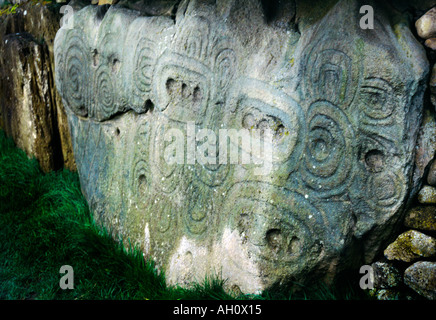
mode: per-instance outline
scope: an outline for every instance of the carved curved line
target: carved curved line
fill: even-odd
[[[189,190],[188,195],[186,213],[184,216],[184,223],[188,230],[192,235],[199,236],[204,235],[207,230],[213,228],[214,225],[211,220],[215,217],[213,200],[209,189],[204,189],[196,185],[195,184],[193,190]]]
[[[291,209],[297,203],[290,197],[285,194],[291,193],[298,196],[302,203],[304,203],[313,208],[313,210],[317,211],[317,217],[314,218],[318,220],[317,225],[322,224],[326,229],[330,228],[330,223],[325,213],[320,209],[306,199],[305,195],[301,194],[299,190],[296,190],[266,182],[263,182],[251,180],[245,180],[234,183],[229,187],[226,196],[225,202],[229,203],[233,202],[228,200],[234,197],[241,197],[242,191],[246,191],[245,193],[250,195],[245,197],[270,203],[272,198],[278,199],[280,196],[280,201],[275,201],[272,205],[277,207],[282,206],[287,206]],[[309,218],[306,216],[300,216],[300,212],[295,212],[297,218],[301,220],[300,222],[303,223]],[[273,197],[270,195],[276,195]]]
[[[143,37],[138,42],[135,51],[134,59],[135,69],[133,75],[134,84],[135,88],[135,92],[138,96],[142,98],[146,94],[150,92],[154,65],[156,61],[155,57],[154,48],[155,44],[150,39]]]
[[[162,123],[158,120],[156,125],[151,131],[150,141],[149,143],[151,172],[154,172],[153,177],[154,185],[161,191],[165,193],[173,193],[185,178],[184,175],[184,165],[174,164],[168,165],[164,158],[164,137],[165,127],[171,125],[168,123]]]
[[[367,182],[367,190],[368,196],[366,201],[370,207],[376,211],[391,211],[404,199],[406,192],[405,180],[403,176],[397,173],[389,171],[381,173],[370,175]],[[375,191],[374,186],[378,183],[386,183],[393,184],[394,190],[394,194],[390,195],[386,195],[386,198],[381,198],[384,192],[389,189],[383,188],[381,191],[379,188]],[[384,181],[381,180],[377,181],[377,179],[384,179]],[[382,191],[382,193],[378,192]]]
[[[303,82],[304,92],[307,97],[308,102],[312,103],[318,100],[326,100],[343,108],[347,108],[351,104],[354,99],[360,79],[360,74],[361,70],[360,61],[355,61],[348,55],[348,45],[342,43],[342,41],[335,39],[321,39],[315,44],[309,44],[305,51],[308,52],[304,61],[303,74]],[[337,84],[323,81],[322,75],[327,76],[329,73],[337,78]],[[324,91],[329,88],[335,91],[334,97],[330,94],[324,94]],[[320,70],[324,70],[325,65],[328,74],[321,74]]]
[[[264,220],[266,225],[262,226],[264,232],[273,228],[283,229],[283,225],[290,225],[284,230],[291,231],[300,231],[297,235],[299,239],[303,241],[303,246],[310,247],[317,244],[316,239],[322,239],[322,231],[329,229],[329,223],[323,212],[307,201],[303,195],[291,190],[266,183],[252,182],[245,182],[234,184],[230,190],[224,206],[224,212],[229,215],[226,221],[233,228],[238,228],[239,220],[246,214],[250,225],[257,220],[249,220],[250,212],[237,212],[238,201],[248,201],[249,208],[256,209],[261,208],[262,212],[258,218],[261,224]],[[265,240],[265,235],[262,233],[257,235],[251,234],[247,240],[255,247],[264,249],[266,245]],[[281,257],[286,265],[296,257],[286,257]],[[261,258],[270,261],[276,261],[269,256],[265,256],[260,252]],[[305,254],[305,250],[301,250],[301,254]],[[266,207],[270,207],[273,211],[266,209]],[[276,200],[271,204],[271,199]],[[254,237],[254,242],[249,238]],[[238,261],[232,261],[237,265]],[[256,233],[260,231],[256,228]]]
[[[154,72],[153,79],[153,89],[154,95],[157,101],[156,108],[162,112],[166,111],[172,99],[168,94],[166,85],[168,79],[180,81],[195,81],[200,83],[201,97],[195,110],[180,107],[168,113],[168,117],[175,121],[186,122],[195,120],[198,123],[202,123],[206,114],[210,95],[209,91],[211,84],[211,73],[208,67],[198,61],[185,56],[167,51],[166,50],[158,60]]]
[[[147,201],[149,198],[151,191],[151,180],[149,170],[149,165],[146,161],[142,160],[137,161],[134,167],[133,172],[133,176],[131,179],[131,186],[135,201],[139,208],[143,208],[147,205]]]
[[[241,122],[243,114],[240,111],[250,107],[268,116],[276,117],[285,125],[290,134],[284,138],[283,145],[287,144],[286,148],[286,152],[282,152],[287,156],[281,156],[277,155],[277,148],[273,155],[273,162],[285,164],[290,171],[294,170],[298,165],[303,152],[304,142],[306,138],[305,116],[303,111],[297,102],[287,95],[264,82],[258,80],[242,78],[238,80],[240,86],[237,91],[235,88],[229,95],[227,117],[233,117],[235,113],[240,113],[240,117],[235,117]],[[243,105],[244,101],[249,101],[248,105]],[[235,122],[230,119],[228,123]],[[241,123],[239,124],[237,128],[241,128]]]
[[[322,197],[328,197],[342,193],[352,181],[353,169],[352,155],[353,155],[352,141],[354,140],[354,132],[348,119],[343,111],[329,102],[325,101],[320,101],[311,105],[308,111],[308,138],[306,148],[304,164],[301,168],[300,172],[305,183],[309,187]],[[317,160],[310,147],[312,143],[321,143],[328,144],[332,147],[326,151],[330,153],[326,159]],[[313,137],[310,133],[320,128],[331,134],[333,141],[314,141],[319,138],[321,140],[326,137],[318,137],[317,130]],[[318,122],[313,123],[313,120],[320,116]],[[309,126],[316,125],[312,128]]]
[[[360,103],[365,104],[362,107],[363,112],[370,120],[374,120],[378,123],[390,117],[396,107],[395,98],[393,94],[393,88],[388,81],[381,78],[375,77],[365,78],[362,84],[360,90]],[[376,101],[372,101],[371,97],[374,97]],[[378,101],[378,98],[382,98],[382,101]],[[368,97],[364,97],[365,94]]]
[[[64,73],[61,78],[62,88],[64,88],[64,98],[67,103],[66,105],[76,114],[80,116],[86,116],[88,112],[90,101],[89,102],[90,95],[88,90],[89,86],[87,74],[88,74],[88,57],[85,43],[82,37],[76,31],[72,30],[67,35],[65,41],[65,57],[60,61],[63,61],[63,65],[61,69]]]
[[[210,24],[207,18],[202,16],[192,16],[185,19],[183,24],[178,31],[176,43],[176,50],[181,53],[183,53],[190,57],[197,59],[201,61],[205,61],[206,57],[208,56],[209,40]]]
[[[99,121],[101,121],[109,118],[118,111],[117,103],[116,98],[116,90],[114,90],[115,87],[111,72],[106,65],[100,65],[94,74],[93,87],[95,91],[94,96],[95,101],[94,103],[94,107],[92,111],[92,117],[94,117]]]

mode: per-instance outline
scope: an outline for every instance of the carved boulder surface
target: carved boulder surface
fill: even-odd
[[[205,274],[220,276],[244,292],[254,292],[277,285],[332,278],[340,271],[356,264],[369,263],[390,237],[420,179],[413,180],[415,145],[422,116],[422,104],[428,67],[424,51],[414,38],[407,24],[386,14],[383,8],[375,7],[374,31],[359,29],[359,7],[355,1],[341,1],[327,10],[323,16],[297,31],[291,22],[296,13],[293,5],[266,16],[262,4],[252,1],[182,1],[174,17],[165,16],[145,17],[135,11],[112,6],[100,20],[95,6],[86,7],[74,15],[74,28],[63,27],[58,31],[55,42],[56,83],[67,108],[75,155],[83,191],[98,221],[123,238],[135,244],[165,272],[169,283],[186,284],[204,279]],[[270,129],[272,136],[269,147],[273,152],[271,170],[266,174],[256,174],[257,164],[200,163],[189,158],[189,126],[218,133],[219,129]],[[183,134],[184,163],[169,163],[163,150],[171,144],[165,133],[176,129]],[[243,143],[239,147],[243,155],[248,146]],[[197,136],[197,148],[205,142]]]

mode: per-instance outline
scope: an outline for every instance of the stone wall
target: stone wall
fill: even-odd
[[[423,297],[432,300],[436,300],[436,178],[436,161],[434,161],[436,146],[436,125],[434,115],[434,108],[436,104],[434,85],[436,77],[435,66],[436,59],[434,42],[436,44],[436,7],[420,16],[416,23],[417,34],[427,51],[431,64],[431,70],[429,94],[426,99],[426,108],[420,136],[428,135],[428,139],[418,138],[416,162],[416,167],[424,174],[423,185],[411,207],[406,214],[400,233],[396,239],[387,246],[382,257],[372,264],[374,271],[374,288],[370,293],[381,300],[400,299],[418,299]],[[423,139],[428,142],[423,144]]]

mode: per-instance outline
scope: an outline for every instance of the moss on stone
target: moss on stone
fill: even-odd
[[[388,246],[384,252],[385,257],[390,260],[395,260],[407,262],[411,262],[416,260],[422,257],[430,257],[436,255],[436,239],[414,230],[410,230],[404,233],[403,233],[392,243]]]
[[[432,206],[418,206],[411,209],[407,214],[404,223],[405,226],[411,228],[426,231],[436,231],[436,207]]]

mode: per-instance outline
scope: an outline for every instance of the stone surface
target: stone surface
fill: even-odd
[[[434,50],[436,50],[436,38],[430,38],[425,41],[425,46],[426,46],[431,49]]]
[[[376,290],[378,289],[374,289],[370,291],[370,296],[372,296],[376,298],[378,300],[384,301],[387,300],[399,300],[401,295],[399,291],[398,290],[388,289],[384,289]]]
[[[436,161],[433,161],[430,166],[429,169],[427,177],[427,183],[432,186],[436,186]]]
[[[422,38],[427,39],[431,38],[436,37],[436,7],[431,9],[427,12],[419,19],[417,20],[415,25],[417,30],[418,35]]]
[[[436,262],[420,261],[415,263],[411,266],[406,269],[404,276],[404,281],[408,286],[421,295],[427,298],[427,299],[436,300]]]
[[[406,262],[411,262],[416,260],[420,258],[426,258],[431,257],[436,255],[436,239],[414,230],[410,230],[405,232],[398,236],[398,238],[385,249],[384,253],[385,257],[389,260],[394,260]]]
[[[30,34],[23,33],[16,35],[8,35],[3,38],[4,43],[0,47],[0,126],[6,133],[13,138],[18,147],[24,150],[30,156],[35,155],[44,171],[49,171],[55,169],[54,148],[55,143],[53,131],[53,125],[55,113],[50,94],[50,82],[48,52],[47,47],[38,43]]]
[[[430,87],[431,101],[434,107],[436,108],[436,64],[434,65],[433,66],[429,84]]]
[[[376,288],[385,289],[397,287],[402,284],[402,277],[399,270],[391,264],[387,262],[383,262],[377,261],[371,265],[374,271],[374,287]]]
[[[120,0],[118,4],[123,7],[139,11],[142,15],[157,16],[169,16],[174,17],[176,12],[177,7],[181,1],[179,0],[158,0],[152,1],[136,0]]]
[[[51,141],[52,146],[46,146],[46,150],[51,153],[51,159],[46,155],[43,166],[44,170],[49,170],[58,169],[62,164],[67,168],[71,170],[75,170],[75,162],[66,114],[62,104],[62,100],[54,84],[54,61],[53,44],[56,33],[59,28],[59,22],[62,16],[59,12],[59,8],[53,6],[28,3],[20,5],[15,14],[8,15],[0,19],[0,49],[7,46],[6,39],[10,35],[20,34],[24,32],[31,34],[35,42],[46,48],[42,53],[44,53],[43,61],[44,72],[46,79],[47,92],[45,97],[40,97],[51,111],[46,111],[52,114],[51,123],[45,124],[41,120],[33,123],[34,126],[44,126],[34,130],[53,135],[50,137],[42,137],[45,141],[40,143],[43,145]],[[25,82],[25,79],[18,80],[14,83],[7,81],[7,77],[3,79],[2,87],[8,86],[8,93],[4,95],[2,104],[0,107],[4,109],[3,114],[15,110],[15,106],[7,104],[13,102],[12,96],[20,97],[22,88],[20,84]],[[5,55],[7,51],[12,56],[4,56],[2,61],[4,70],[10,69],[9,60],[14,60],[18,52],[2,50]],[[10,120],[4,118],[4,122],[0,127],[10,132],[6,127],[16,125],[17,122],[13,123],[6,123]],[[45,126],[53,128],[48,131],[42,127]],[[22,136],[22,139],[30,139],[31,136]],[[30,141],[27,144],[39,143],[40,142]],[[9,102],[5,102],[9,95],[11,96]],[[32,110],[29,105],[25,110]],[[37,94],[37,92],[32,92],[31,95]],[[24,119],[24,116],[16,116]],[[39,99],[35,97],[31,99]],[[12,87],[15,85],[19,87]]]
[[[418,196],[418,201],[423,204],[436,204],[436,188],[431,186],[425,186],[419,191]]]
[[[436,231],[436,207],[432,206],[417,206],[410,209],[406,215],[405,219],[404,224],[407,227],[424,231]]]
[[[436,123],[434,111],[425,109],[424,112],[423,119],[419,133],[416,148],[415,166],[414,179],[415,185],[420,185],[416,182],[419,181],[423,175],[427,172],[428,167],[430,163],[433,159],[435,155],[436,149]],[[428,178],[426,179],[432,181],[433,177],[431,175],[433,171],[429,170]]]
[[[363,258],[355,264],[370,263],[401,220],[405,206],[420,181],[412,182],[417,136],[422,117],[422,104],[428,65],[424,51],[402,19],[379,15],[373,31],[359,29],[359,5],[357,1],[341,1],[323,6],[323,14],[312,20],[310,10],[284,4],[276,11],[257,1],[183,1],[170,16],[145,17],[136,12],[111,5],[101,21],[97,16],[98,7],[89,6],[76,13],[74,29],[60,28],[55,40],[56,82],[66,106],[82,188],[97,220],[126,240],[130,239],[165,272],[169,283],[187,284],[204,279],[204,274],[217,274],[228,280],[227,284],[244,292],[254,292],[294,281],[302,283],[331,279],[358,257]],[[209,129],[207,140],[213,146],[212,131],[217,137],[219,128],[252,131],[269,129],[273,134],[271,142],[264,141],[266,150],[272,149],[272,161],[226,164],[214,153],[215,164],[192,161],[192,145],[205,148],[205,139],[197,136],[197,144],[191,144],[193,125],[198,129]],[[168,154],[186,151],[181,163],[168,163],[165,151],[175,146]],[[231,144],[250,156],[250,142],[241,145],[233,140]],[[182,134],[175,144],[165,137],[169,132]],[[294,18],[302,23],[297,33]]]
[[[374,273],[374,288],[384,289],[393,288],[400,286],[402,282],[402,276],[399,270],[390,263],[386,262],[382,262],[378,261],[371,265],[373,269]]]
[[[119,0],[99,0],[98,3],[98,5],[105,5],[107,4],[112,5],[116,4]]]

